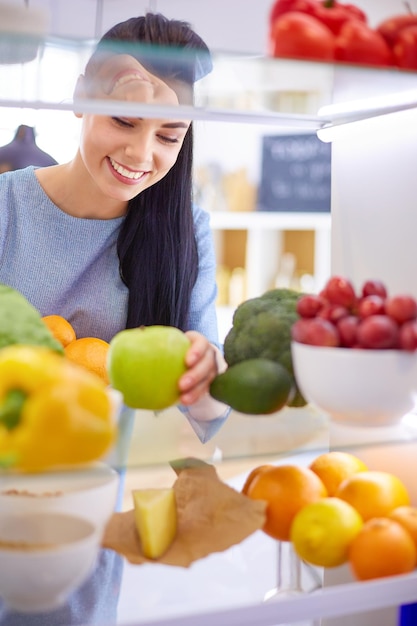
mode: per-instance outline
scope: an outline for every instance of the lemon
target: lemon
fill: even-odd
[[[297,554],[304,560],[314,565],[325,567],[335,567],[347,562],[349,545],[361,530],[363,526],[363,520],[357,511],[346,502],[334,497],[327,497],[305,506],[296,514],[291,527],[290,538]]]
[[[163,555],[174,540],[177,530],[177,516],[175,494],[173,488],[156,488],[154,489],[142,489],[134,490],[133,495],[135,519],[135,525],[141,541],[142,549],[144,556],[151,559],[156,559]]]

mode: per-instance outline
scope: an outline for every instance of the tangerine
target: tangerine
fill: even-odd
[[[64,348],[70,343],[76,339],[76,334],[74,329],[70,323],[63,317],[59,315],[50,315],[42,317],[42,319],[54,337],[61,343]]]
[[[349,549],[349,565],[355,577],[359,580],[366,580],[383,577],[409,573],[416,567],[417,555],[415,544],[408,532],[396,521],[387,517],[374,517],[364,523],[363,527],[351,543]]]
[[[258,466],[251,470],[249,474],[247,476],[241,491],[242,494],[247,495],[248,493],[249,487],[254,478],[258,475],[258,473],[262,472],[274,466],[268,464],[264,464],[259,466]]]
[[[342,481],[354,474],[361,471],[366,471],[369,469],[362,460],[350,453],[341,451],[330,451],[320,455],[313,460],[309,467],[313,471],[319,476],[325,485],[329,496],[333,496],[336,492]]]
[[[344,480],[336,491],[336,496],[346,501],[357,509],[357,510],[365,521],[373,517],[387,516],[393,509],[405,505],[410,505],[410,499],[408,491],[403,482],[396,476],[387,472],[377,471],[363,471],[352,475]]]
[[[85,337],[73,341],[67,345],[64,349],[66,357],[71,361],[86,368],[88,370],[99,376],[106,384],[109,384],[109,379],[107,367],[107,359],[109,347],[109,343],[99,338],[91,337]]]
[[[393,519],[402,525],[409,533],[413,540],[415,544],[417,550],[417,507],[411,506],[400,506],[395,509],[387,516],[391,519]]]
[[[247,495],[254,499],[267,501],[266,520],[263,529],[265,533],[276,539],[289,542],[291,525],[295,516],[301,508],[310,503],[327,496],[326,488],[319,477],[310,469],[305,467],[292,465],[282,465],[271,467],[259,472],[253,479],[249,485]]]

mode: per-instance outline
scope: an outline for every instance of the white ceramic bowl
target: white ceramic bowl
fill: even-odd
[[[53,610],[64,604],[69,595],[84,582],[93,570],[100,547],[100,530],[89,521],[81,517],[47,512],[30,515],[12,515],[1,511],[0,516],[0,596],[9,608],[22,612],[36,612]]]
[[[417,353],[395,350],[372,350],[311,346],[293,341],[292,346],[293,367],[298,386],[305,399],[310,403],[329,414],[334,421],[353,425],[372,426],[384,426],[396,424],[417,405]]]
[[[48,472],[36,474],[24,474],[0,473],[0,514],[22,514],[31,515],[40,512],[63,513],[81,516],[89,521],[103,531],[105,525],[110,518],[115,508],[119,483],[119,475],[114,469],[103,463],[97,463],[82,468],[74,469],[70,471]]]

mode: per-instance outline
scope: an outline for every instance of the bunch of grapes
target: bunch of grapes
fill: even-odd
[[[292,325],[292,340],[302,343],[319,346],[374,349],[396,349],[410,351],[417,351],[417,301],[413,296],[406,294],[389,296],[384,282],[377,280],[367,280],[357,294],[349,279],[339,276],[332,276],[319,294],[304,295],[297,302],[297,312],[300,318]]]

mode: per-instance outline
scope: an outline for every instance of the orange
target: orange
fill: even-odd
[[[274,466],[269,464],[265,464],[256,467],[250,472],[246,478],[246,479],[241,491],[244,495],[248,494],[249,487],[254,478],[258,475],[258,473],[262,472]]]
[[[393,519],[402,525],[409,533],[413,540],[415,544],[417,550],[417,507],[411,506],[400,506],[395,509],[387,516],[391,519]]]
[[[98,338],[89,337],[74,340],[64,348],[67,358],[79,365],[83,366],[88,370],[96,374],[107,384],[109,384],[107,368],[107,358],[109,347],[109,343]]]
[[[346,501],[357,509],[360,514],[365,521],[373,517],[386,516],[394,509],[401,506],[410,504],[410,498],[407,489],[402,481],[394,475],[386,472],[378,471],[366,471],[359,472],[344,480],[336,491],[336,496]]]
[[[70,343],[76,339],[76,334],[74,329],[70,323],[63,317],[59,315],[50,315],[42,317],[43,321],[49,329],[55,338],[62,344],[64,348]]]
[[[396,521],[387,517],[376,517],[367,521],[351,543],[349,549],[349,563],[354,576],[360,580],[364,580],[409,573],[415,568],[417,559],[416,547],[409,533]]]
[[[316,566],[329,567],[336,567],[348,561],[348,552],[351,541],[359,532],[363,525],[363,521],[357,510],[341,499],[333,497],[326,497],[305,506],[295,515],[291,528],[290,538],[296,552],[302,559]]]
[[[321,479],[325,485],[328,492],[329,496],[333,496],[343,480],[360,471],[366,471],[369,469],[362,460],[350,453],[341,451],[329,451],[315,458],[310,465],[310,469],[316,473]]]
[[[266,521],[263,529],[265,533],[276,539],[283,541],[290,541],[290,527],[295,516],[303,506],[327,496],[327,492],[320,478],[308,468],[294,465],[281,465],[260,471],[253,479],[249,486],[247,495],[254,499],[267,501]]]

